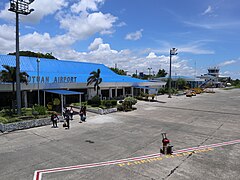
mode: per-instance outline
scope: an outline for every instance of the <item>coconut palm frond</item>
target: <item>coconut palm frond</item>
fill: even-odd
[[[97,71],[92,71],[90,74],[90,75],[87,80],[87,86],[93,84],[94,82],[94,90],[97,90],[97,94],[98,94],[98,90],[100,89],[99,85],[102,81],[102,78],[100,78],[100,73],[101,73],[100,69],[97,69]]]

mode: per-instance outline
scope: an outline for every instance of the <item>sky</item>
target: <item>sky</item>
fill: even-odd
[[[29,6],[35,10],[28,16],[20,15],[20,50],[26,50],[45,53],[51,53],[60,60],[71,60],[85,62],[102,63],[109,67],[116,67],[124,70],[131,74],[137,72],[143,72],[146,74],[152,73],[156,74],[159,69],[164,69],[169,72],[169,52],[171,48],[178,48],[178,54],[172,57],[172,75],[197,76],[207,73],[207,69],[211,67],[220,67],[220,76],[229,76],[233,79],[240,78],[240,37],[239,33],[240,27],[240,0],[165,0],[36,0]],[[0,0],[0,54],[7,54],[15,51],[15,13],[8,11],[10,5],[8,0]]]

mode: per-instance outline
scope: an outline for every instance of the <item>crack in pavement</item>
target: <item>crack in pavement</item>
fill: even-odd
[[[133,170],[130,169],[126,167],[121,167],[124,169],[128,171],[139,175],[143,177],[148,178],[152,180],[157,180],[153,178],[152,178],[137,171]]]
[[[191,151],[191,155],[190,153],[184,160],[183,159],[181,163],[171,170],[169,174],[164,178],[162,178],[163,180],[168,178],[179,168],[180,168],[181,165],[195,153],[195,151],[193,151],[192,153]],[[212,137],[224,124],[223,122],[220,126],[215,129],[215,131],[208,135],[206,139],[196,146],[198,147],[202,145]]]
[[[192,152],[190,152],[192,153],[188,155],[180,164],[170,171],[170,173],[164,178],[162,178],[163,180],[166,179],[172,175],[183,163],[195,153],[194,151]]]
[[[34,132],[29,132],[29,134],[32,134],[45,139],[52,141],[56,140],[54,139],[52,139],[42,135],[38,134]]]

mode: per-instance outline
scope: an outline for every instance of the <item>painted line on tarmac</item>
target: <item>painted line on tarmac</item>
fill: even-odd
[[[42,180],[42,175],[45,174],[57,172],[69,171],[72,170],[85,169],[89,168],[105,166],[118,164],[121,163],[126,163],[134,161],[136,161],[163,156],[163,154],[159,153],[155,153],[157,154],[153,154],[142,156],[129,158],[116,160],[102,162],[96,163],[86,164],[73,166],[54,168],[50,169],[36,170],[34,173],[34,175],[33,180]],[[226,142],[219,143],[207,145],[195,147],[186,148],[186,149],[177,150],[172,153],[172,155],[179,154],[186,152],[193,152],[197,150],[201,150],[210,148],[214,148],[224,146],[236,144],[240,143],[240,138],[239,140],[235,140]]]

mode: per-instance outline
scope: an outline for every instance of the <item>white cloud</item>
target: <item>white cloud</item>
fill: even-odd
[[[169,54],[170,49],[173,47],[177,47],[178,51],[177,52],[181,54],[182,53],[199,54],[215,54],[215,52],[213,50],[209,49],[207,49],[203,47],[206,43],[213,42],[213,40],[197,40],[199,41],[194,41],[190,43],[186,44],[178,44],[173,45],[170,43],[166,41],[158,41],[159,45],[160,43],[161,45],[159,49],[147,49],[143,52],[146,53],[151,53],[153,50],[156,53],[160,53]]]
[[[5,24],[1,25],[0,26],[0,38],[8,41],[12,41],[15,40],[15,35],[14,37],[15,33],[15,27],[13,26],[8,26]]]
[[[36,31],[28,34],[20,35],[20,49],[46,53],[47,52],[52,52],[54,56],[60,59],[66,59],[80,61],[92,62],[105,64],[106,66],[113,67],[116,63],[120,69],[126,70],[130,73],[134,73],[136,70],[148,73],[148,67],[152,67],[156,73],[161,68],[167,70],[169,69],[169,56],[161,55],[156,55],[157,51],[150,49],[147,56],[141,54],[143,53],[139,51],[132,52],[131,50],[127,49],[118,50],[112,49],[110,44],[104,42],[102,38],[96,38],[88,47],[89,52],[81,52],[71,49],[71,47],[76,41],[87,38],[97,33],[104,34],[110,34],[114,32],[113,27],[118,18],[110,14],[105,14],[101,12],[97,12],[100,4],[104,3],[104,0],[78,1],[83,3],[81,4],[76,4],[72,6],[71,13],[66,10],[65,7],[70,7],[69,2],[65,0],[43,0],[39,1],[35,1],[32,5],[35,9],[34,13],[28,16],[31,20],[31,22],[36,22],[52,13],[53,15],[58,14],[56,18],[59,22],[61,28],[65,30],[65,34],[53,35],[49,33],[40,33]],[[10,26],[6,25],[0,25],[0,52],[4,53],[15,52],[15,26]],[[191,72],[191,67],[188,67],[186,61],[180,60],[178,56],[173,56],[173,71],[178,71],[178,74],[189,72]],[[127,35],[125,39],[134,40],[139,40],[142,36],[142,29]],[[0,12],[0,17],[5,19],[4,14],[5,10]],[[126,25],[125,23],[120,23],[116,26],[120,27]],[[10,13],[15,18],[13,13],[8,12],[7,17]],[[166,52],[169,52],[169,47]]]
[[[212,8],[209,4],[208,8],[201,14],[204,15],[209,14],[213,12]]]
[[[67,1],[63,0],[43,0],[39,1],[35,1],[29,6],[30,10],[32,8],[35,10],[30,15],[26,16],[22,16],[20,17],[22,22],[29,22],[34,23],[38,22],[44,17],[48,15],[56,13],[59,9],[60,10],[68,5]],[[9,3],[6,3],[5,8],[1,11],[0,12],[0,18],[6,20],[6,21],[15,19],[15,14],[11,12],[8,11],[9,7]]]
[[[4,54],[6,54],[10,52],[13,52],[15,48],[15,27],[13,26],[8,26],[4,24],[2,25],[0,25],[0,44],[1,44],[0,48],[0,52]]]
[[[146,58],[149,59],[157,58],[156,54],[154,52],[150,52]]]
[[[203,49],[200,47],[196,45],[194,46],[183,46],[178,48],[178,51],[181,52],[189,53],[194,54],[214,54],[216,53],[212,50]]]
[[[119,27],[122,27],[128,25],[124,22],[121,22],[115,26]]]
[[[21,50],[29,50],[39,52],[56,52],[69,47],[69,46],[73,44],[74,40],[69,36],[65,35],[61,35],[53,37],[51,37],[49,33],[40,34],[36,32],[33,32],[35,33],[25,35],[20,37],[20,46]]]
[[[4,9],[0,11],[0,18],[6,20],[14,20],[15,18],[15,17],[14,13],[13,13],[9,11],[8,10],[10,5],[8,4],[10,3],[6,3],[5,6],[5,8]]]
[[[206,29],[230,29],[235,28],[240,26],[240,22],[238,21],[230,21],[222,22],[208,23],[194,22],[184,21],[183,23],[189,26],[194,27]]]
[[[69,35],[79,40],[84,39],[98,32],[103,32],[107,30],[110,30],[117,19],[117,18],[113,16],[110,14],[104,14],[101,12],[94,12],[96,13],[89,14],[83,13],[78,16],[75,16],[67,15],[59,18],[61,28],[62,28],[68,31]]]
[[[69,4],[64,0],[43,0],[39,1],[34,1],[32,5],[33,7],[38,6],[34,9],[39,11],[34,11],[35,15],[37,14],[39,18],[35,19],[32,15],[32,22],[38,20],[47,15],[51,13],[56,13],[58,11],[56,18],[57,21],[59,19],[60,27],[66,30],[66,34],[57,35],[53,36],[48,33],[39,33],[34,29],[30,29],[36,31],[25,35],[20,35],[20,50],[28,50],[46,52],[56,52],[62,49],[69,49],[76,41],[87,38],[92,35],[96,33],[105,34],[109,34],[115,32],[112,28],[117,18],[109,14],[104,14],[101,12],[96,12],[92,13],[82,12],[79,14],[75,15],[71,13],[64,12],[63,8]],[[15,27],[4,24],[0,26],[0,43],[2,44],[0,47],[0,52],[5,54],[6,53],[15,51]],[[13,13],[7,11],[9,5],[10,4],[6,5],[5,9],[0,12],[0,18],[4,18],[6,21],[10,14],[15,18]],[[94,48],[92,43],[92,47],[88,47],[92,50],[101,49],[106,51],[111,49],[109,44],[103,44],[100,40],[99,46]],[[94,0],[97,6],[98,5],[104,2],[103,0]],[[4,12],[7,12],[7,16],[5,16]],[[86,3],[88,1],[82,1]],[[27,16],[30,18],[31,15]]]
[[[102,38],[95,38],[93,42],[92,42],[88,48],[88,49],[92,51],[93,50],[95,50],[99,48],[99,45],[103,43],[103,42]]]
[[[237,62],[236,60],[228,60],[230,61],[226,61],[219,64],[219,66],[225,66],[233,64]]]
[[[89,10],[92,11],[96,11],[98,10],[98,6],[101,4],[103,4],[105,0],[83,0],[79,1],[79,2],[72,5],[71,7],[71,11],[75,13],[85,12]]]
[[[137,31],[136,32],[127,34],[125,38],[127,40],[139,40],[142,36],[143,29]]]

